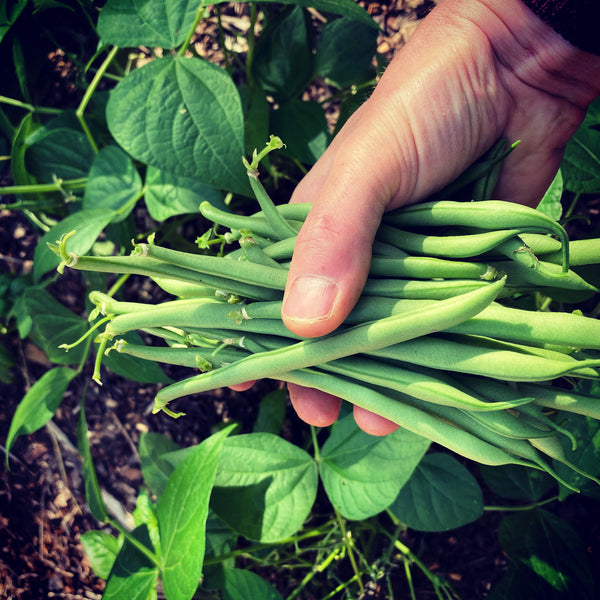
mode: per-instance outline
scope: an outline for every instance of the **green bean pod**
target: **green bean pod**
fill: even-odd
[[[477,436],[443,421],[411,405],[393,398],[385,391],[361,385],[342,376],[335,376],[312,369],[304,369],[296,371],[282,373],[277,378],[287,382],[314,388],[339,397],[355,405],[378,414],[397,424],[405,429],[441,445],[467,458],[483,464],[494,466],[513,464],[528,466],[534,466],[531,462],[509,453],[494,445],[486,442]]]
[[[366,352],[425,335],[433,331],[446,328],[463,321],[478,313],[493,300],[503,287],[504,279],[490,284],[486,287],[460,296],[441,301],[435,312],[428,308],[418,309],[354,327],[322,338],[305,340],[282,349],[253,355],[231,366],[173,384],[159,391],[156,400],[158,409],[177,397],[266,377],[271,377],[280,373],[311,366],[351,355],[357,347]]]
[[[375,257],[371,259],[369,277],[429,279],[437,278],[452,279],[469,279],[491,281],[498,278],[498,271],[492,267],[483,263],[449,260],[432,257],[417,257],[409,256],[405,258],[381,258]]]
[[[478,256],[494,249],[504,242],[519,235],[520,229],[508,229],[489,231],[479,233],[460,235],[447,235],[443,236],[427,235],[399,229],[382,223],[377,232],[376,239],[389,243],[405,251],[421,255],[448,258],[466,258]]]
[[[565,230],[561,225],[541,212],[523,205],[507,203],[503,201],[488,200],[482,201],[465,203],[448,201],[427,202],[400,208],[384,215],[384,222],[400,227],[460,226],[491,230],[510,229],[522,229],[531,232],[543,233],[547,232],[556,235],[561,242],[561,247],[564,254],[563,264],[569,265],[569,241]]]
[[[593,378],[599,377],[600,360],[577,360],[559,353],[554,353],[554,358],[530,354],[513,350],[490,347],[484,340],[471,339],[466,343],[439,336],[425,336],[421,338],[410,340],[368,352],[373,356],[399,361],[403,363],[416,364],[429,368],[473,374],[508,381],[534,382],[552,380],[570,373]]]

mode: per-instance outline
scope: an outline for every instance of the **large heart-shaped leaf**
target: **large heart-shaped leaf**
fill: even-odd
[[[247,175],[241,161],[244,150],[244,125],[240,97],[229,75],[222,69],[201,59],[169,56],[151,62],[132,72],[119,83],[112,93],[107,108],[108,127],[118,143],[133,157],[149,165],[174,174],[192,178],[217,188],[249,195]]]
[[[399,429],[385,437],[370,436],[358,428],[351,414],[339,420],[335,425],[330,436],[321,450],[320,474],[326,491],[331,502],[345,518],[358,520],[368,518],[386,509],[395,499],[403,486],[408,480],[429,446],[429,441],[404,429]]]
[[[208,185],[199,182],[192,178],[173,175],[150,166],[147,170],[145,185],[145,203],[151,217],[158,221],[163,221],[173,216],[185,214],[197,214],[200,205],[204,200],[222,210],[229,210],[223,200],[223,194],[218,190]]]
[[[125,47],[135,47],[141,45],[173,49],[183,43],[193,24],[199,5],[199,0],[154,0],[150,1],[132,0],[108,0],[100,13],[98,21],[98,32],[104,43]],[[376,24],[364,9],[352,0],[262,0],[266,2],[275,2],[281,4],[293,4],[306,7],[313,7],[324,12],[344,15],[360,21],[376,29]],[[224,3],[229,0],[214,0],[209,3],[213,5]]]
[[[246,537],[266,542],[274,542],[297,532],[310,512],[316,496],[317,484],[317,468],[313,458],[303,450],[276,435],[265,433],[255,433],[228,438],[221,457],[210,506],[227,524]]]
[[[435,532],[450,530],[474,521],[483,513],[483,502],[481,490],[476,480],[463,465],[450,455],[439,453],[425,455],[410,479],[400,492],[390,509],[399,519],[415,530]]]
[[[163,0],[143,1],[135,0],[108,0],[100,13],[98,20],[98,32],[104,43],[125,47],[134,47],[142,45],[172,49],[183,43],[190,28],[193,24],[199,5],[198,0]]]
[[[103,209],[114,214],[112,221],[117,222],[126,218],[134,207],[136,200],[140,198],[142,187],[141,178],[130,157],[120,148],[113,145],[101,149],[96,156],[89,173],[83,200],[83,209]]]

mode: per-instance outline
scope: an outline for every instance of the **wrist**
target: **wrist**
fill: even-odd
[[[527,85],[564,99],[574,105],[584,109],[600,94],[600,57],[580,49],[568,41],[539,17],[521,0],[442,0],[455,15],[478,27],[487,37],[492,48],[502,65]]]

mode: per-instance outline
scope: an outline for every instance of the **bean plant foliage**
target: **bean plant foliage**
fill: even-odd
[[[161,433],[143,432],[137,445],[143,478],[130,530],[105,506],[89,442],[84,385],[76,434],[89,510],[100,526],[80,537],[95,572],[106,581],[104,600],[168,598],[282,599],[282,594],[260,573],[279,552],[300,575],[289,598],[367,598],[368,585],[383,581],[389,597],[415,597],[411,573],[421,572],[438,598],[458,598],[450,584],[430,571],[401,540],[402,532],[447,532],[478,520],[490,495],[507,503],[497,536],[511,566],[487,597],[498,600],[544,593],[547,598],[593,599],[598,592],[582,540],[555,508],[577,494],[597,502],[600,482],[600,326],[597,319],[600,253],[598,222],[575,229],[581,239],[568,239],[579,205],[600,191],[600,105],[596,102],[569,145],[561,169],[537,210],[494,201],[491,194],[505,155],[520,150],[518,142],[502,140],[452,184],[422,204],[386,215],[375,242],[369,279],[358,306],[341,329],[320,340],[301,340],[285,329],[278,314],[294,240],[310,207],[281,203],[280,192],[299,181],[374,84],[384,64],[376,52],[378,25],[354,0],[294,0],[239,3],[247,18],[233,47],[224,41],[221,1],[169,0],[55,3],[21,0],[0,5],[0,53],[9,67],[0,97],[0,129],[12,184],[1,189],[4,209],[23,212],[40,230],[31,275],[0,275],[2,326],[41,348],[52,366],[24,395],[12,419],[5,445],[7,470],[18,439],[44,427],[53,417],[70,385],[92,373],[98,386],[106,369],[131,380],[158,385],[155,409],[185,422],[186,403],[199,402],[215,389],[258,378],[314,386],[344,399],[340,420],[326,429],[308,428],[304,445],[285,433],[286,393],[277,383],[262,400],[252,429],[226,423],[194,446],[181,446]],[[36,58],[24,44],[32,23],[50,35],[51,44],[63,45],[74,64],[77,92],[69,106],[46,107]],[[46,289],[69,270],[81,270],[88,293],[84,315],[70,309]],[[355,426],[352,404],[376,411],[401,426],[387,437],[372,437]],[[195,34],[207,20],[216,18],[220,60],[207,60],[200,51]],[[122,298],[133,276],[149,278],[158,299],[131,303]],[[337,102],[336,122],[308,92],[317,83]],[[75,44],[61,27],[61,14],[78,14],[83,29]],[[0,378],[8,382],[15,358],[0,344]],[[181,239],[181,226],[198,223],[197,239]],[[400,564],[406,573],[402,589],[389,576]],[[167,364],[187,369],[185,378],[175,380]]]

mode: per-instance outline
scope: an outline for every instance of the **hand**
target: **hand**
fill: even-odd
[[[313,208],[298,237],[284,298],[282,317],[288,329],[306,337],[326,335],[342,323],[358,299],[366,281],[374,236],[384,211],[421,200],[451,181],[500,138],[523,141],[505,161],[494,197],[535,206],[556,174],[566,143],[580,125],[588,105],[600,94],[600,58],[576,49],[534,15],[520,0],[443,0],[420,25],[389,66],[369,100],[349,120],[293,194],[292,202],[313,202]],[[301,419],[318,426],[327,426],[337,419],[341,400],[316,390],[289,385],[291,401]],[[355,408],[355,420],[365,431],[379,436],[396,429],[396,425],[374,414]]]

